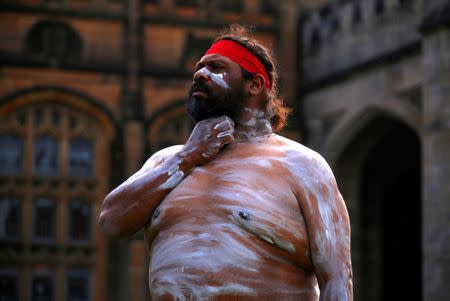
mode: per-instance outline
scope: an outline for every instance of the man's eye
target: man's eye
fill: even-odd
[[[213,70],[217,70],[222,68],[222,66],[218,64],[212,64],[210,65]]]

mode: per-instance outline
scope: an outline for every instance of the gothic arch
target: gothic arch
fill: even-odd
[[[193,122],[187,113],[184,105],[184,101],[175,101],[154,113],[148,120],[146,128],[147,128],[148,153],[153,153],[167,146],[185,143],[193,127]]]
[[[409,124],[391,111],[381,107],[367,107],[356,111],[347,121],[346,125],[350,132],[340,131],[343,141],[340,141],[339,150],[331,154],[336,178],[348,207],[352,224],[352,255],[355,281],[360,283],[355,290],[355,298],[369,301],[387,299],[386,295],[393,292],[392,286],[398,284],[383,267],[392,265],[392,245],[398,250],[405,248],[408,252],[395,265],[406,266],[405,262],[417,262],[420,267],[420,256],[421,198],[421,144],[417,126]],[[414,271],[408,270],[409,280],[414,284],[408,292],[398,292],[394,300],[416,300],[420,295],[420,269],[416,266]],[[404,293],[409,296],[398,296]],[[404,229],[403,225],[409,229]]]
[[[18,288],[25,291],[30,283],[37,283],[41,279],[34,275],[42,269],[49,275],[44,277],[59,301],[67,293],[65,289],[75,273],[82,278],[84,292],[88,293],[92,284],[92,300],[101,300],[107,276],[107,241],[100,231],[97,220],[101,205],[101,201],[107,193],[111,174],[111,143],[118,131],[117,123],[110,112],[95,100],[87,96],[68,89],[55,87],[38,87],[17,92],[0,99],[0,138],[2,145],[0,156],[3,163],[0,169],[0,202],[16,204],[17,211],[21,218],[13,235],[22,251],[18,260],[27,264],[10,263],[13,270],[28,276],[18,280]],[[59,271],[55,270],[51,259],[60,245],[62,254]],[[74,260],[73,253],[80,254]],[[90,278],[96,279],[94,283],[90,282]]]
[[[91,97],[75,91],[65,88],[57,87],[41,86],[16,92],[0,99],[0,117],[28,104],[53,103],[69,106],[81,111],[100,123],[109,141],[111,141],[115,136],[119,126],[117,121],[113,116],[111,112],[99,102]]]
[[[320,151],[330,163],[330,165],[334,166],[337,160],[352,138],[374,119],[380,116],[385,116],[400,120],[417,133],[420,132],[419,124],[420,118],[418,113],[408,106],[403,104],[402,100],[394,99],[386,103],[381,103],[365,105],[355,108],[344,116],[336,125],[327,136]]]

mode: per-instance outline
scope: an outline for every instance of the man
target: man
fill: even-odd
[[[149,285],[153,300],[320,300],[340,301],[352,300],[352,274],[350,254],[350,230],[348,214],[332,173],[322,157],[308,148],[274,133],[282,127],[288,112],[276,98],[276,71],[268,51],[256,41],[236,32],[231,32],[219,37],[198,63],[187,103],[188,111],[197,123],[185,145],[166,148],[153,155],[139,171],[105,197],[99,223],[107,235],[118,238],[129,236],[143,227],[150,254]]]

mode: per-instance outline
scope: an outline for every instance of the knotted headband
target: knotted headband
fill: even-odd
[[[246,48],[240,44],[231,40],[224,39],[226,40],[221,40],[215,43],[208,49],[204,55],[213,54],[218,54],[228,58],[234,62],[238,64],[247,71],[254,74],[261,74],[265,80],[265,86],[270,92],[271,88],[271,84],[267,73],[263,65],[257,57],[253,54]]]

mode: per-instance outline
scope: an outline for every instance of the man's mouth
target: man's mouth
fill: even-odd
[[[207,87],[204,86],[200,84],[194,83],[191,89],[191,96],[194,97],[205,97],[205,98],[209,96],[209,95]]]
[[[195,91],[193,91],[191,95],[194,97],[204,97],[204,98],[208,97],[208,94],[206,92],[199,90]]]

